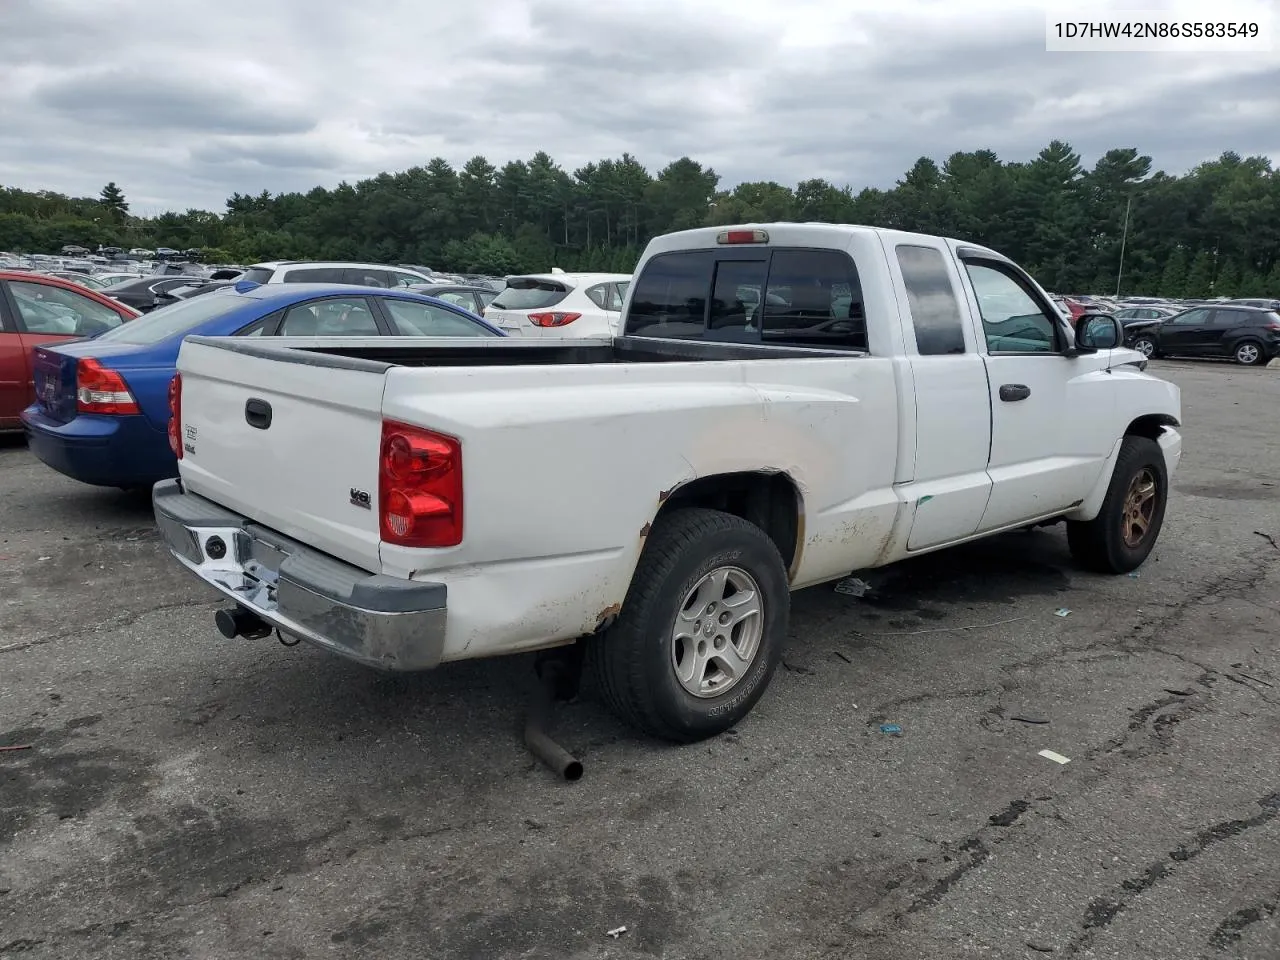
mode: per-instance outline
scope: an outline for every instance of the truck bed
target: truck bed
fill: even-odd
[[[558,340],[538,341],[511,339],[436,338],[426,345],[421,338],[383,338],[354,340],[337,338],[317,342],[314,338],[275,338],[270,341],[195,336],[186,340],[265,359],[309,363],[321,366],[382,372],[391,367],[527,366],[797,359],[802,358],[847,358],[859,355],[845,350],[747,344],[728,342],[660,339],[643,337],[620,337],[609,340]]]

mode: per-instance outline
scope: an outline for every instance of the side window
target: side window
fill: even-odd
[[[715,264],[711,251],[690,251],[661,254],[650,259],[637,279],[625,323],[625,334],[651,337],[695,339],[702,337],[712,270]]]
[[[491,332],[479,324],[453,312],[427,304],[388,298],[382,301],[391,319],[396,335],[409,336],[465,337],[494,336]]]
[[[368,304],[363,298],[334,298],[295,305],[287,310],[279,331],[279,336],[379,336],[379,331]]]
[[[331,268],[305,268],[286,271],[282,280],[286,283],[343,283],[344,270]]]
[[[898,245],[896,252],[906,291],[918,352],[923,356],[965,354],[965,344],[962,313],[943,254],[935,248],[915,245]]]
[[[482,291],[476,293],[477,298],[481,309],[488,306],[499,294],[495,291]]]
[[[1180,326],[1197,326],[1205,324],[1208,320],[1210,311],[1206,309],[1196,309],[1188,311],[1168,321],[1171,325]]]
[[[780,250],[773,253],[762,308],[762,338],[764,342],[804,347],[868,350],[868,343],[861,289],[855,266],[847,254],[833,250]]]
[[[39,334],[94,335],[119,326],[123,321],[119,313],[79,293],[50,285],[10,280],[9,287],[17,306],[22,325],[28,333]]]
[[[394,286],[390,272],[372,268],[349,268],[343,271],[344,278],[343,282],[354,285],[386,288]]]
[[[1215,328],[1224,329],[1239,326],[1247,325],[1246,315],[1241,311],[1219,309],[1214,311],[1211,324]]]
[[[612,312],[620,312],[622,308],[626,285],[623,283],[611,283],[606,285],[606,292],[607,296],[606,300],[605,309]]]
[[[1010,274],[988,263],[966,261],[965,266],[977,300],[989,353],[1057,353],[1057,332],[1055,323],[1042,309],[1026,288]]]
[[[725,260],[717,262],[707,325],[706,339],[759,342],[760,320],[758,310],[758,291],[764,286],[768,263],[765,259],[755,260]]]
[[[434,295],[439,299],[454,304],[468,310],[474,310],[474,300],[469,292],[444,292]]]
[[[587,297],[598,307],[602,309],[607,309],[607,296],[606,285],[602,284],[598,284],[588,288],[584,291]]]
[[[393,271],[389,272],[392,280],[392,285],[398,287],[410,287],[424,282],[423,278],[400,272]]]

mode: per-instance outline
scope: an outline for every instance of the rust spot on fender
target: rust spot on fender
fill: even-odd
[[[647,537],[651,531],[652,524],[648,522],[640,529],[640,538],[643,539]]]
[[[598,631],[609,625],[618,615],[621,609],[620,604],[614,603],[604,609],[598,614],[596,624],[596,630]]]
[[[661,503],[665,502],[671,495],[675,487],[659,492],[658,502]]]

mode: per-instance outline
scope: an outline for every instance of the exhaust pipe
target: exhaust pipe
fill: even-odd
[[[220,633],[228,639],[243,637],[247,639],[262,639],[271,635],[273,629],[269,624],[252,612],[241,606],[219,609],[215,614],[215,624]]]
[[[557,693],[563,680],[564,667],[555,659],[549,659],[543,663],[540,672],[540,682],[531,700],[524,732],[525,745],[533,754],[566,781],[578,781],[583,775],[583,764],[549,736],[548,729]]]

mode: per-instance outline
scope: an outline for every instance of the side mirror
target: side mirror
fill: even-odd
[[[1092,352],[1117,348],[1124,343],[1124,330],[1122,322],[1111,315],[1103,314],[1086,314],[1079,318],[1076,329],[1076,343],[1081,352]]]

